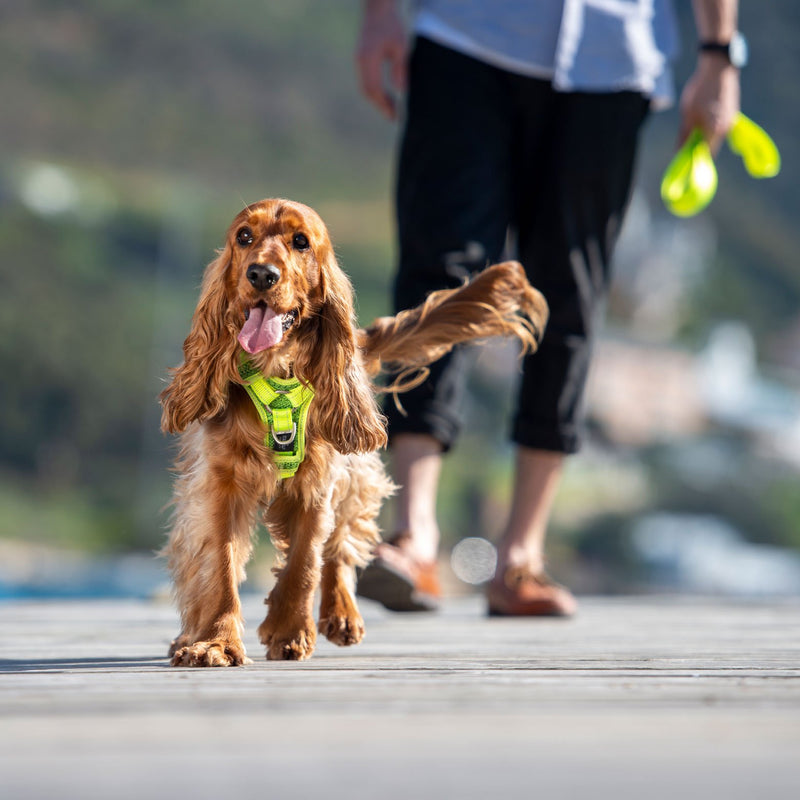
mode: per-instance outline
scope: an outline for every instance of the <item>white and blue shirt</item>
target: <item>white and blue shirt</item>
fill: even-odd
[[[677,27],[670,0],[416,0],[414,27],[416,33],[457,51],[518,74],[550,80],[557,91],[639,91],[660,106],[668,105],[675,98],[670,63],[678,51]]]

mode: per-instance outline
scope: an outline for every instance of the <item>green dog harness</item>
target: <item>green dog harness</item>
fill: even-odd
[[[244,383],[244,387],[253,402],[260,417],[267,430],[265,442],[271,451],[281,479],[294,476],[305,456],[305,439],[307,415],[314,393],[313,386],[296,378],[285,379],[274,377],[266,377],[244,357],[239,364],[239,373]]]

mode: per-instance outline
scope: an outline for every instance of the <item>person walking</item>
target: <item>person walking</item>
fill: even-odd
[[[459,285],[468,274],[502,259],[510,235],[530,280],[548,299],[551,317],[538,353],[525,357],[511,436],[516,448],[513,492],[509,515],[498,544],[497,573],[486,588],[490,615],[573,615],[577,605],[572,592],[550,579],[544,566],[548,524],[566,456],[579,451],[583,437],[584,392],[591,353],[611,275],[611,257],[629,198],[641,129],[651,108],[669,105],[673,96],[670,62],[678,47],[670,0],[615,2],[602,0],[419,0],[411,5],[410,35],[397,0],[366,0],[356,54],[362,92],[388,119],[400,118],[402,96],[406,103],[396,182],[396,218],[400,252],[393,297],[396,309],[415,305],[433,290]],[[437,565],[440,534],[436,514],[436,496],[444,456],[457,439],[462,423],[459,408],[465,385],[465,352],[457,351],[433,365],[428,381],[403,397],[404,415],[388,405],[392,472],[399,487],[394,532],[359,579],[358,593],[397,611],[434,609],[441,594]],[[699,127],[715,152],[739,109],[739,71],[744,64],[737,0],[693,0],[699,43],[696,69],[682,92],[680,141]]]

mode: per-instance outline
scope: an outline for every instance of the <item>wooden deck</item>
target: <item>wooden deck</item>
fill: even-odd
[[[745,798],[800,798],[800,603],[646,598],[583,598],[579,616],[572,621],[486,619],[479,598],[454,599],[437,615],[397,616],[363,601],[368,638],[356,648],[338,649],[323,640],[310,662],[296,663],[264,662],[254,632],[264,612],[259,598],[246,599],[247,643],[254,665],[236,669],[198,670],[168,668],[164,653],[178,623],[169,604],[103,601],[0,604],[0,788],[3,798],[213,798],[222,797],[341,798],[349,800],[508,798]]]

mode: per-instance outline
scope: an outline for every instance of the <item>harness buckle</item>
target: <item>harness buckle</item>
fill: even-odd
[[[286,430],[276,431],[275,427],[271,425],[271,432],[275,445],[274,449],[279,452],[285,452],[292,449],[292,445],[295,440],[297,432],[297,424],[293,422],[291,430]]]

